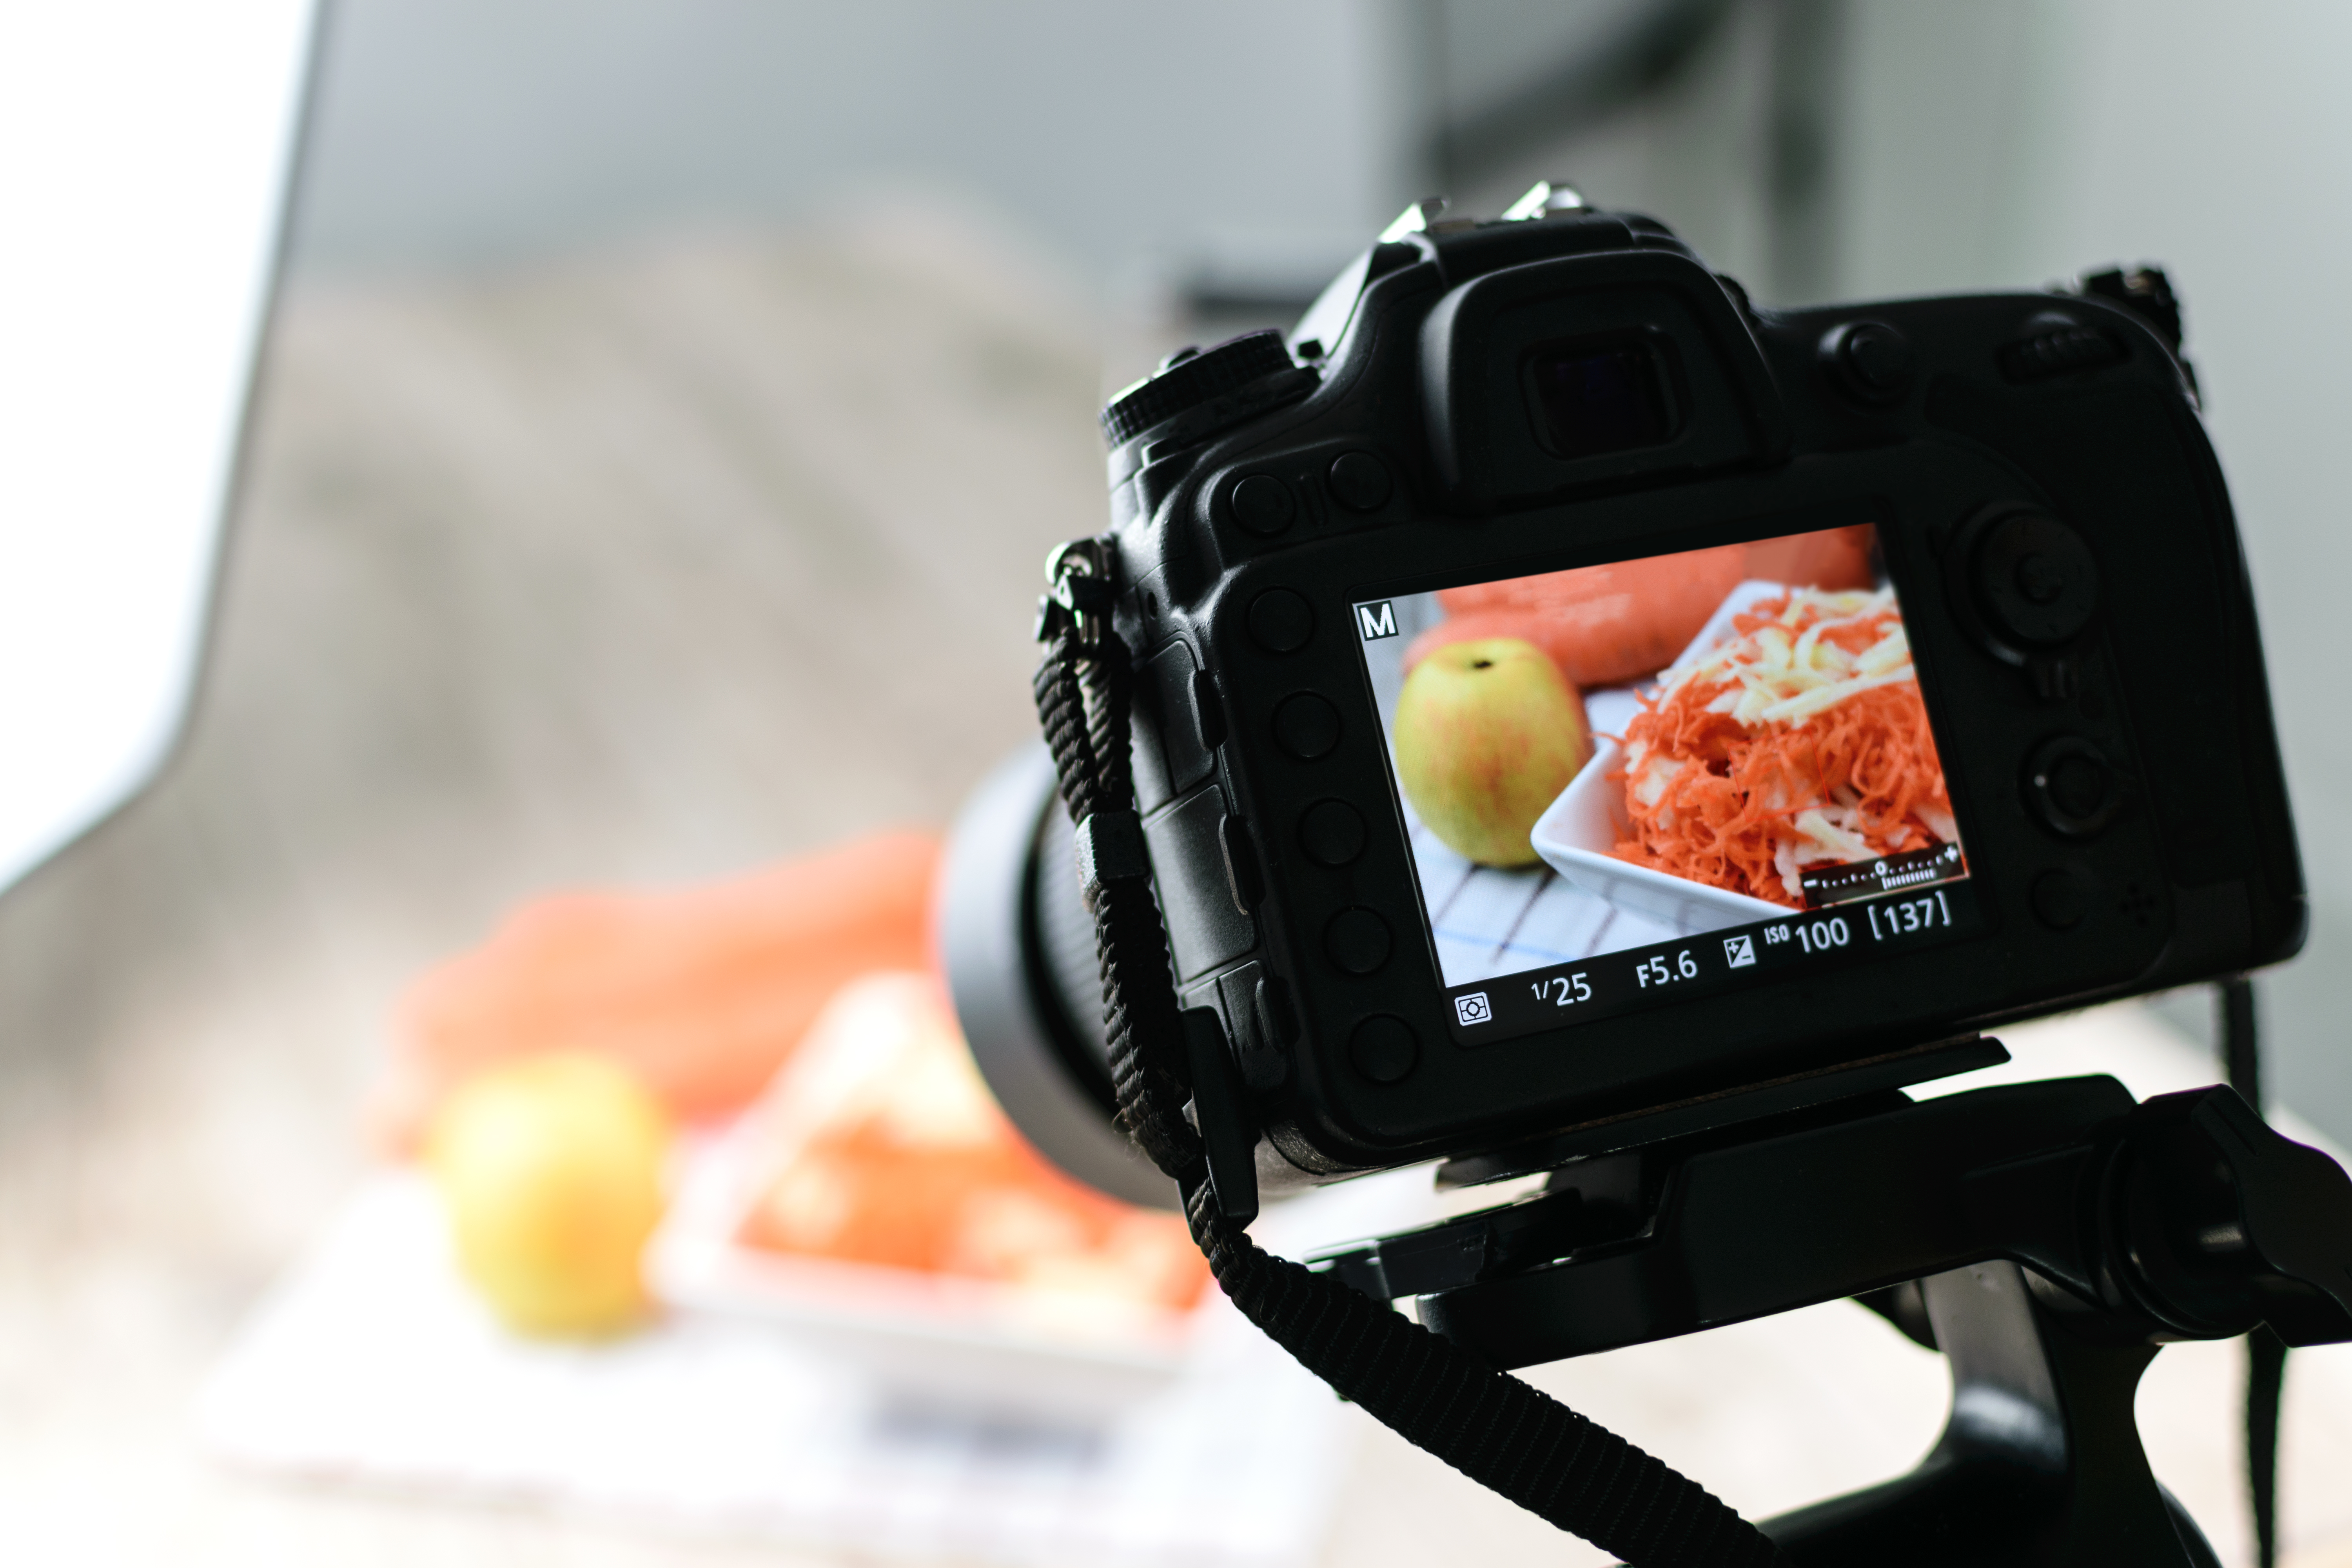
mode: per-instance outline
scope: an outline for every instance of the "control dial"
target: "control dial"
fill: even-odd
[[[1994,656],[2012,665],[2033,666],[2066,661],[2062,650],[2087,629],[2099,606],[2101,587],[2097,565],[2086,543],[2074,529],[2039,511],[2007,506],[1980,514],[1962,529],[1948,559],[1950,597],[1963,626]]]
[[[1980,607],[1995,629],[2029,647],[2053,647],[2070,640],[2083,629],[2097,607],[2099,585],[2095,564],[2085,543],[2074,530],[2042,514],[2028,512],[2007,516],[1987,530],[1975,550],[1974,584]]]
[[[1100,412],[1099,422],[1108,444],[1114,449],[1163,422],[1276,374],[1296,368],[1279,331],[1265,329],[1243,334],[1203,350],[1185,349],[1169,356],[1151,375],[1125,388]]]

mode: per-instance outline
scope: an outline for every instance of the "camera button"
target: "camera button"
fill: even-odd
[[[2042,825],[2063,837],[2086,838],[2105,829],[2121,810],[2124,795],[2122,781],[2099,748],[2082,737],[2063,736],[2044,742],[2031,755],[2026,771],[2026,801],[2031,811]]]
[[[1259,594],[1250,604],[1245,623],[1252,640],[1264,651],[1277,655],[1290,654],[1306,646],[1311,637],[1316,624],[1312,610],[1304,596],[1286,588],[1272,588]]]
[[[1328,924],[1324,939],[1327,954],[1339,968],[1349,974],[1368,975],[1383,966],[1393,946],[1388,923],[1373,910],[1359,906],[1343,910]]]
[[[1379,1014],[1360,1023],[1349,1037],[1349,1059],[1359,1074],[1376,1084],[1396,1083],[1409,1075],[1417,1062],[1418,1042],[1414,1031],[1402,1018]]]
[[[2077,868],[2063,868],[2043,872],[2032,884],[2030,900],[2035,917],[2045,926],[2054,931],[2069,931],[2080,925],[2097,900],[2098,881],[2089,871]]]
[[[1247,477],[1235,483],[1229,494],[1229,504],[1235,521],[1247,532],[1263,537],[1276,535],[1289,527],[1297,513],[1297,504],[1287,485],[1271,475],[1260,474]]]
[[[1342,731],[1339,711],[1327,700],[1312,692],[1300,692],[1285,699],[1275,710],[1273,724],[1275,740],[1283,751],[1298,761],[1313,761],[1327,755],[1337,747]]]
[[[1841,323],[1822,338],[1817,353],[1821,363],[1840,391],[1856,402],[1882,406],[1899,402],[1910,389],[1915,371],[1915,354],[1906,338],[1894,328],[1877,321]]]
[[[1328,799],[1311,805],[1301,816],[1298,832],[1299,843],[1309,858],[1320,865],[1336,868],[1349,864],[1361,854],[1368,837],[1363,817],[1351,806],[1340,800]]]
[[[1360,451],[1342,454],[1329,467],[1328,480],[1334,498],[1349,510],[1361,512],[1375,511],[1388,501],[1394,488],[1388,471],[1379,459],[1368,453]]]

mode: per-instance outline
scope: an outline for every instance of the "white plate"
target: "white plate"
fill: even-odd
[[[1790,914],[1785,906],[1631,864],[1609,853],[1629,832],[1622,783],[1608,776],[1622,764],[1623,750],[1615,741],[1597,742],[1593,756],[1534,825],[1530,838],[1537,852],[1566,879],[1613,906],[1664,921],[1687,935]],[[1758,601],[1787,593],[1785,584],[1749,580],[1736,586],[1669,670],[1691,664],[1730,637],[1734,616]],[[1624,704],[1619,692],[1596,692],[1587,706],[1590,718],[1596,704]]]
[[[722,1133],[688,1150],[670,1208],[647,1256],[648,1276],[662,1299],[703,1313],[788,1325],[796,1340],[865,1368],[879,1383],[917,1399],[1095,1421],[1165,1388],[1182,1368],[1198,1312],[1086,1293],[778,1252],[742,1241],[743,1225],[774,1179],[823,1128],[943,1042],[954,1025],[934,979],[919,973],[876,973],[845,987],[812,1026],[803,1045],[754,1105]]]
[[[660,1299],[702,1314],[787,1326],[800,1343],[824,1348],[894,1391],[936,1402],[1078,1421],[1099,1421],[1168,1388],[1184,1366],[1197,1315],[993,1282],[771,1252],[736,1239],[762,1177],[779,1163],[755,1114],[689,1155],[672,1207],[648,1254],[647,1271]]]

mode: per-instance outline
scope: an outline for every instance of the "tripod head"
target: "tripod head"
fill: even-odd
[[[1904,1562],[2070,1562],[2097,1542],[2102,1561],[2210,1562],[2201,1537],[2149,1475],[2131,1414],[2137,1377],[2165,1341],[2233,1337],[2265,1322],[2290,1346],[2352,1340],[2352,1179],[2326,1155],[2278,1135],[2226,1086],[2136,1101],[2113,1078],[2093,1077],[1981,1089],[1917,1103],[1879,1086],[1760,1119],[1643,1142],[1637,1127],[1555,1169],[1538,1194],[1415,1230],[1326,1250],[1315,1261],[1373,1297],[1413,1296],[1420,1321],[1499,1367],[1528,1366],[1857,1295],[1952,1361],[1956,1399],[1944,1440],[1910,1477],[1768,1524],[1775,1542],[1799,1563]]]

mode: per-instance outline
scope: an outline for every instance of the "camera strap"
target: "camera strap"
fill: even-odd
[[[1416,1445],[1547,1521],[1642,1568],[1759,1568],[1785,1561],[1767,1536],[1702,1487],[1628,1442],[1328,1274],[1265,1252],[1244,1231],[1255,1203],[1210,1177],[1231,1169],[1214,1142],[1209,1103],[1221,1087],[1205,1080],[1231,1065],[1206,1058],[1195,1075],[1135,803],[1130,754],[1133,679],[1131,651],[1111,626],[1116,559],[1107,540],[1082,540],[1060,548],[1047,564],[1054,591],[1042,602],[1036,633],[1044,653],[1034,683],[1039,715],[1076,836],[1079,874],[1096,926],[1117,1124],[1181,1190],[1192,1234],[1221,1287],[1243,1315],[1339,1393]]]

